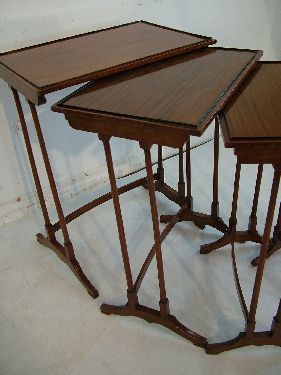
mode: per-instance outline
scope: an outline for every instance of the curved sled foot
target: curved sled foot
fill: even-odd
[[[234,240],[234,242],[243,243],[249,241],[262,244],[261,243],[262,241],[262,237],[257,233],[252,233],[248,231],[237,231],[234,236],[234,239],[233,236],[228,232],[226,233],[218,240],[209,244],[202,245],[200,248],[200,253],[202,254],[206,254],[218,249],[219,249],[229,244],[231,244],[232,240]]]
[[[203,229],[204,229],[206,225],[214,228],[223,233],[225,233],[228,229],[228,227],[220,217],[215,217],[211,215],[201,213],[193,211],[189,212],[185,211],[181,216],[182,216],[180,221],[190,221],[194,223],[198,228]],[[168,223],[174,215],[161,215],[160,218],[160,222],[163,223]]]
[[[129,307],[129,304],[118,306],[110,305],[106,304],[102,304],[100,309],[103,314],[109,315],[111,314],[125,316],[134,316],[145,320],[150,323],[154,323],[159,324],[171,330],[181,336],[190,341],[195,345],[201,347],[205,347],[207,342],[206,338],[194,332],[185,326],[177,320],[175,316],[169,314],[166,318],[162,318],[159,311],[136,303],[135,307]]]
[[[65,248],[58,241],[54,240],[50,240],[46,237],[45,237],[41,233],[37,234],[37,239],[39,243],[50,249],[56,253],[59,257],[71,270],[77,278],[86,289],[87,291],[93,298],[97,298],[99,296],[98,292],[88,279],[84,273],[80,265],[76,259],[69,260],[67,256]]]
[[[266,256],[266,258],[268,258],[276,252],[281,248],[281,241],[279,240],[275,242],[273,240],[269,245],[268,250]],[[259,256],[255,258],[251,261],[251,263],[253,266],[257,266],[259,260]]]
[[[219,343],[209,344],[206,345],[206,352],[209,354],[218,354],[222,352],[234,349],[251,345],[259,346],[268,345],[281,346],[281,337],[277,337],[273,336],[271,331],[266,331],[262,332],[255,332],[250,336],[246,336],[246,332],[241,332],[238,336],[231,340]]]

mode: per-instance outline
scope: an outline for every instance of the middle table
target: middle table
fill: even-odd
[[[165,283],[161,244],[178,221],[189,220],[191,216],[201,224],[206,224],[214,222],[221,223],[217,210],[213,209],[211,215],[194,213],[192,209],[190,159],[189,147],[190,135],[200,136],[229,99],[262,55],[262,51],[257,51],[217,48],[209,48],[176,57],[98,80],[85,86],[52,107],[54,111],[65,113],[66,118],[74,129],[97,133],[104,146],[123,260],[127,283],[127,294],[128,302],[122,306],[102,305],[101,309],[103,313],[136,316],[151,322],[158,323],[168,328],[199,346],[206,346],[206,338],[184,326],[170,312]],[[111,136],[137,140],[144,151],[154,235],[154,242],[134,282],[129,258],[110,145]],[[176,214],[163,216],[161,221],[169,223],[160,234],[150,147],[155,144],[183,149],[186,142],[186,168],[187,190],[183,205]],[[156,257],[160,296],[159,311],[138,303],[138,292],[144,277],[154,257]],[[217,186],[217,172],[214,172],[214,181]],[[218,139],[218,124],[216,124],[216,142]],[[215,157],[218,158],[218,151],[215,146]]]

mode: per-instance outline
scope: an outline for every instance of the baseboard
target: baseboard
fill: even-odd
[[[107,175],[107,173],[102,167],[100,171],[94,169],[86,171],[78,175],[59,181],[58,182],[59,195],[63,201],[76,198],[89,192],[109,186]],[[0,208],[0,225],[4,225],[22,218],[33,213],[36,210],[40,209],[40,205],[37,196],[29,194],[31,195],[21,197],[19,202],[16,197],[14,200],[4,202]],[[123,177],[134,173],[144,169],[144,162],[140,160],[135,160],[131,163],[117,167],[115,171],[117,179],[121,179]],[[201,138],[193,138],[192,148],[198,147],[213,139],[211,133]],[[54,205],[50,188],[47,185],[43,190],[46,202],[47,208],[53,208]],[[164,160],[178,155],[178,151],[174,149],[165,147],[163,150],[163,158]],[[154,153],[152,162],[157,163],[157,158],[156,153]]]

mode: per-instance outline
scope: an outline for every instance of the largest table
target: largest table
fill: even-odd
[[[216,42],[214,39],[169,28],[142,21],[140,21],[45,43],[0,54],[0,76],[8,83],[12,90],[20,120],[31,168],[45,223],[46,235],[38,234],[37,238],[39,242],[56,252],[59,256],[70,268],[93,297],[98,297],[98,292],[85,275],[76,258],[67,227],[68,223],[86,212],[111,198],[111,193],[106,194],[69,214],[65,215],[61,204],[38,115],[36,106],[46,103],[46,94],[81,83],[160,60],[192,50],[203,48]],[[24,114],[19,96],[19,92],[23,94],[29,105],[43,158],[59,221],[55,223],[51,222],[45,200]],[[161,186],[165,186],[164,193],[168,192],[171,197],[171,190],[163,183],[163,171],[161,159],[161,150],[159,150],[160,161],[159,172],[154,177],[162,182]],[[140,179],[122,188],[121,193],[142,185],[146,179]],[[56,238],[56,232],[62,229],[64,244],[59,243]],[[178,200],[178,195],[172,190],[173,199]]]

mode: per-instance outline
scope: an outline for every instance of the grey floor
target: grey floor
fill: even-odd
[[[125,280],[122,270],[119,245],[112,203],[108,202],[70,224],[70,234],[77,253],[77,257],[88,277],[98,287],[100,298],[92,300],[70,271],[53,253],[36,242],[34,234],[42,230],[43,226],[39,209],[20,220],[0,227],[0,375],[105,374],[277,374],[281,374],[281,349],[274,347],[248,347],[214,356],[206,355],[204,351],[164,328],[132,317],[104,316],[98,309],[103,302],[120,304],[125,301]],[[163,244],[163,254],[171,312],[191,328],[207,337],[210,342],[233,338],[242,330],[244,322],[234,285],[229,246],[209,255],[200,255],[198,251],[201,244],[207,243],[219,238],[219,232],[208,227],[201,231],[191,223],[182,222],[176,226]],[[121,201],[134,276],[153,242],[153,238],[147,190],[139,188],[121,197]],[[208,212],[211,198],[212,146],[211,142],[192,150],[194,209]],[[267,261],[257,317],[257,328],[263,330],[269,328],[280,297],[280,275],[281,251]],[[235,161],[232,151],[221,149],[220,168],[220,211],[223,219],[228,220],[232,195]],[[244,229],[247,225],[256,174],[257,166],[245,166],[242,170],[238,215],[239,228]],[[251,294],[255,272],[249,262],[259,252],[259,246],[248,243],[236,246],[238,265],[247,303]],[[140,302],[157,308],[158,294],[157,281],[154,262],[149,270],[140,293]],[[272,178],[272,169],[268,166],[265,170],[258,214],[260,232],[263,228]],[[177,182],[177,159],[173,158],[165,162],[167,182],[173,185]],[[159,214],[174,212],[177,207],[161,195],[157,195]],[[62,203],[70,210],[103,192],[99,191]]]

